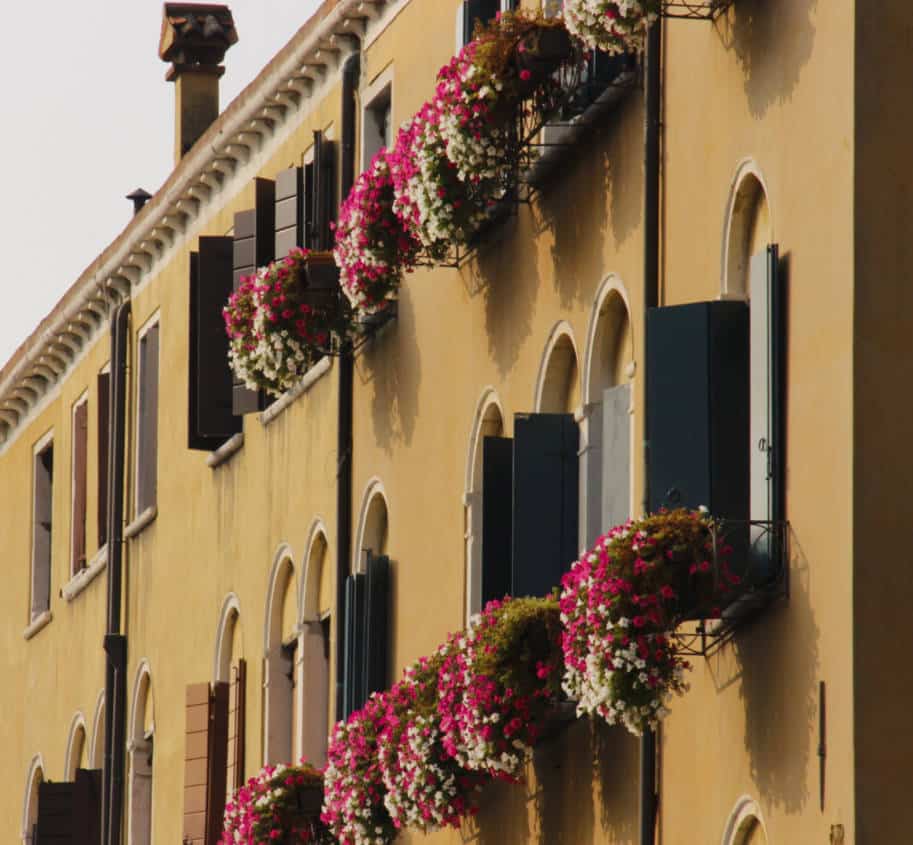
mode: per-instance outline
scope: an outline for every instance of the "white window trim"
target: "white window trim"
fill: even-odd
[[[151,329],[160,325],[160,310],[157,309],[142,325],[136,333],[135,364],[136,375],[134,387],[134,406],[136,410],[137,425],[134,439],[135,443],[133,464],[134,476],[132,484],[133,492],[133,505],[134,513],[139,501],[140,455],[139,421],[140,417],[140,389],[142,378],[142,368],[140,351],[142,341]],[[125,531],[125,537],[131,537],[138,533],[155,518],[155,513],[131,533],[127,534],[152,511],[158,512],[155,504],[140,513],[136,513],[134,519]],[[161,383],[161,347],[162,333],[159,327],[158,371],[159,375],[159,386]],[[156,461],[158,461],[158,443],[156,443]]]
[[[244,446],[244,435],[243,431],[235,434],[219,447],[208,455],[206,459],[207,466],[214,469],[226,462]]]
[[[88,388],[77,399],[71,407],[70,424],[70,491],[69,558],[68,571],[72,579],[78,573],[74,568],[75,549],[73,545],[73,522],[75,514],[76,488],[76,480],[75,420],[77,411],[81,405],[86,405],[87,419],[86,446],[86,524],[84,534],[84,541],[86,545],[86,553],[88,549],[88,423]]]
[[[61,595],[67,603],[71,602],[87,588],[106,568],[108,556],[107,551],[107,543],[96,552],[96,553],[86,567],[75,574],[61,590]]]
[[[48,610],[41,613],[33,619],[31,623],[23,630],[23,638],[27,641],[31,639],[52,621],[53,616],[51,611]]]
[[[128,524],[124,530],[124,539],[132,539],[139,535],[147,526],[154,522],[157,517],[157,506],[153,505],[148,507],[137,516],[132,522]]]
[[[34,585],[35,553],[35,500],[36,488],[35,463],[38,457],[49,445],[53,446],[54,438],[54,432],[53,428],[48,431],[33,445],[31,471],[31,501],[30,505],[31,513],[29,591],[28,598],[30,623],[26,628],[24,633],[25,639],[29,639],[51,621],[50,609],[35,616],[32,615],[32,590]],[[49,573],[49,583],[53,568],[53,527],[52,530],[52,545],[50,550]],[[52,481],[51,496],[51,509],[53,515],[53,483]]]

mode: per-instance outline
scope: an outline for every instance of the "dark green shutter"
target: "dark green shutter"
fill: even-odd
[[[513,524],[512,479],[513,471],[513,442],[510,438],[484,437],[482,445],[482,497],[481,598],[483,607],[489,601],[502,598],[511,592],[511,551]]]
[[[561,575],[568,570],[577,556],[578,520],[578,463],[579,431],[572,414],[517,414],[514,425],[513,477],[514,519],[512,553],[512,595],[517,596],[544,596],[559,584]]]
[[[364,655],[365,615],[365,576],[359,572],[350,576],[346,579],[344,666],[343,693],[344,699],[344,719],[362,706],[365,699]]]
[[[233,289],[237,290],[241,277],[251,275],[274,259],[275,237],[275,183],[270,180],[257,178],[255,182],[255,208],[234,214],[234,235],[232,269],[233,273]],[[249,389],[235,377],[233,385],[233,414],[240,415],[261,411],[266,405],[265,396],[260,392]]]
[[[329,250],[332,246],[332,233],[330,225],[336,218],[336,145],[331,141],[326,140],[321,131],[314,131],[312,209],[311,213],[312,227],[312,239],[311,248],[320,251]]]
[[[303,183],[304,199],[303,203],[304,219],[304,246],[309,249],[316,249],[317,230],[315,218],[315,206],[314,199],[315,181],[314,177],[315,169],[313,162],[308,162],[303,169]]]
[[[293,247],[304,247],[304,189],[303,168],[293,167],[279,173],[276,178],[275,211],[275,245],[274,252],[276,257],[282,257],[288,254]]]
[[[365,663],[364,677],[366,698],[372,693],[385,689],[389,684],[389,623],[391,570],[389,558],[385,556],[376,556],[368,550],[366,568],[366,614],[364,655]]]
[[[191,414],[188,441],[189,448],[211,450],[242,429],[241,420],[233,414],[233,376],[228,363],[229,342],[225,329],[222,311],[232,290],[233,239],[229,237],[200,237],[198,254],[191,254],[191,292],[189,409]]]

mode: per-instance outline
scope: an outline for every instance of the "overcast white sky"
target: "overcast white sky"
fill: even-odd
[[[163,3],[156,0],[48,0],[44,2],[3,3],[4,45],[0,55],[0,79],[5,129],[0,140],[0,181],[4,198],[0,206],[0,289],[4,294],[0,317],[0,362],[2,366],[76,278],[129,222],[133,205],[123,197],[139,186],[154,194],[173,166],[173,85],[163,79],[168,66],[159,60],[157,51]],[[226,72],[220,85],[223,110],[317,8],[320,0],[224,0],[233,12],[240,40],[226,55]]]

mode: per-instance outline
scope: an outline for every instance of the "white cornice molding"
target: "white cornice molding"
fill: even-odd
[[[175,169],[165,184],[63,297],[45,323],[34,332],[0,374],[0,456],[6,451],[18,432],[46,405],[50,395],[107,327],[112,308],[156,277],[162,264],[224,204],[222,193],[230,188],[236,194],[264,162],[273,142],[288,136],[310,114],[309,99],[316,109],[329,85],[335,81],[347,56],[359,48],[358,41],[369,23],[376,28],[391,9],[401,5],[402,0],[341,0],[313,26],[305,25],[296,37],[227,109]]]

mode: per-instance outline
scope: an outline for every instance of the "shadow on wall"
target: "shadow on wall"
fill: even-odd
[[[819,655],[818,646],[820,634],[810,602],[808,562],[797,538],[791,530],[790,594],[788,603],[770,611],[736,640],[736,658],[740,671],[740,696],[746,708],[745,746],[750,758],[751,773],[764,804],[778,807],[790,815],[803,810],[817,786],[807,783],[810,758],[817,735]]]
[[[639,805],[639,740],[622,727],[611,727],[601,720],[593,719],[590,727],[594,767],[596,773],[601,827],[608,841],[612,843],[630,843],[636,840]]]
[[[799,80],[801,70],[811,57],[815,36],[812,14],[819,0],[739,0],[730,16],[720,26],[724,42],[734,50],[743,69],[745,80],[744,85],[751,113],[755,118],[763,117],[771,105],[789,100]]]
[[[630,95],[612,111],[569,152],[566,161],[554,172],[541,193],[538,205],[540,231],[549,229],[554,233],[551,253],[554,269],[554,283],[564,308],[570,307],[575,301],[589,302],[596,283],[606,275],[605,242],[610,228],[615,252],[638,229],[642,216],[643,194],[642,140],[643,126],[643,98]]]
[[[372,414],[376,443],[389,455],[397,443],[410,445],[414,433],[418,409],[418,393],[421,380],[420,352],[416,338],[415,315],[408,287],[404,285],[400,290],[396,320],[386,326],[365,346],[363,354],[356,358],[356,374],[361,386],[373,384]]]

